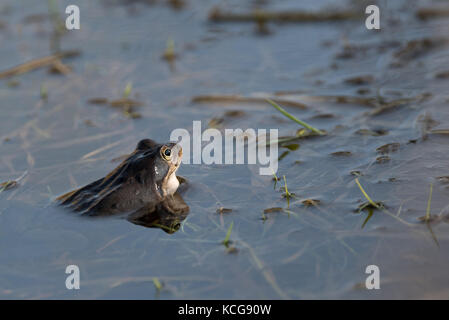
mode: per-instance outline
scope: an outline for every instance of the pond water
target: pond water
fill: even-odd
[[[185,0],[181,9],[166,1],[76,1],[81,11],[81,29],[67,32],[57,39],[46,1],[4,0],[0,5],[0,71],[53,53],[56,46],[63,50],[79,50],[79,56],[62,60],[73,70],[67,75],[50,74],[47,67],[0,80],[0,182],[18,178],[27,171],[16,187],[0,192],[0,298],[51,299],[133,298],[138,299],[310,299],[449,298],[449,250],[449,174],[448,17],[417,18],[418,1],[377,1],[381,11],[381,31],[365,29],[364,6],[358,1],[339,1],[336,9],[334,1],[227,1]],[[103,176],[118,164],[111,160],[131,152],[142,137],[162,142],[169,140],[171,131],[179,127],[191,131],[193,121],[201,121],[204,129],[213,118],[220,128],[278,128],[281,136],[293,136],[300,127],[264,102],[194,100],[205,95],[240,95],[246,97],[269,97],[306,104],[306,109],[283,105],[287,111],[328,134],[291,141],[290,148],[280,147],[278,177],[285,176],[292,199],[283,198],[284,179],[275,183],[272,176],[259,176],[257,166],[237,165],[182,165],[178,173],[190,182],[183,196],[191,211],[177,232],[169,234],[160,229],[133,224],[122,217],[86,218],[52,205],[53,198]],[[300,23],[266,23],[269,33],[260,35],[254,22],[209,22],[208,15],[216,5],[228,12],[245,13],[261,7],[265,10],[356,10],[361,18],[341,21]],[[129,118],[117,108],[89,103],[94,98],[120,99],[129,83],[132,87],[130,97],[144,104],[136,109],[141,118]],[[81,290],[67,290],[65,268],[72,263],[80,267]],[[381,290],[365,290],[366,266],[379,266]],[[366,200],[355,181],[357,177],[368,195],[386,206],[384,210],[357,210]],[[171,40],[177,57],[171,64],[161,58]],[[65,20],[65,8],[71,1],[50,1]],[[232,222],[231,251],[221,244]],[[428,224],[419,219],[426,215],[431,184],[433,188]],[[441,6],[439,1],[419,1],[421,7]],[[162,290],[155,289],[154,277],[164,284]],[[283,208],[277,211],[263,214],[268,208]],[[233,211],[216,213],[222,207]]]

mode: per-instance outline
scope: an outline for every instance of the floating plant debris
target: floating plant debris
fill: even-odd
[[[14,180],[10,180],[0,183],[0,193],[4,191],[12,189],[18,186],[20,181],[28,174],[28,171],[25,171],[20,177]]]
[[[440,216],[435,214],[429,214],[431,215],[426,215],[418,217],[417,219],[419,222],[426,223],[434,223],[438,222],[442,220]]]
[[[364,210],[375,209],[377,209],[384,208],[384,204],[381,202],[377,202],[373,203],[369,202],[364,202],[358,206],[357,211],[358,212],[360,212]]]
[[[239,250],[234,246],[229,246],[228,248],[227,246],[226,252],[229,254],[237,254]]]
[[[123,114],[128,117],[131,118],[141,118],[141,114],[135,111],[134,109],[135,107],[139,107],[143,105],[143,103],[139,101],[127,98],[122,98],[114,100],[108,100],[107,98],[103,98],[99,97],[101,98],[93,98],[88,100],[89,104],[104,105],[109,105],[110,107],[119,108],[121,109]],[[126,89],[125,92],[126,94]]]
[[[362,95],[366,95],[372,92],[371,91],[369,88],[360,88],[356,91],[358,95],[359,94]]]
[[[410,40],[403,46],[398,50],[394,53],[394,57],[398,59],[398,61],[402,62],[411,60],[419,57],[438,47],[439,47],[448,43],[448,39],[434,38],[424,38],[422,39]]]
[[[8,181],[1,183],[0,184],[0,193],[7,190],[11,189],[17,186],[19,184],[16,181],[12,180],[13,181]]]
[[[2,72],[0,72],[0,79],[3,78],[15,76],[29,72],[33,70],[51,65],[63,58],[66,58],[78,56],[81,53],[78,51],[64,51],[57,54],[37,59],[27,62]]]
[[[231,213],[234,210],[227,208],[221,207],[219,208],[215,211],[219,214]]]
[[[359,76],[346,79],[344,82],[348,84],[355,85],[363,85],[372,84],[370,83],[374,82],[374,77],[370,75],[366,75],[362,76]]]
[[[392,159],[388,156],[379,156],[381,157],[377,157],[376,160],[377,163],[381,164],[389,162]]]
[[[349,151],[339,151],[331,153],[332,156],[341,157],[347,157],[352,155],[353,154]]]
[[[185,7],[186,4],[184,0],[168,0],[168,4],[174,9],[179,10]]]
[[[72,68],[63,63],[61,60],[57,60],[51,64],[49,69],[49,73],[56,74],[61,74],[66,75],[72,72]]]
[[[319,114],[312,117],[314,119],[329,119],[337,117],[333,114],[329,113],[322,113],[324,114]]]
[[[299,149],[300,145],[298,144],[286,144],[288,145],[282,144],[281,147],[289,149],[290,151],[294,151]]]
[[[449,8],[447,7],[436,7],[432,8],[421,8],[417,10],[415,16],[422,20],[426,20],[435,18],[448,17],[449,15]]]
[[[121,98],[123,99],[111,100],[109,102],[110,106],[113,107],[123,108],[124,107],[138,107],[143,105],[143,103],[142,102],[131,99],[125,98]]]
[[[388,134],[388,131],[380,129],[378,130],[362,129],[360,129],[356,131],[355,134],[369,136],[382,136]]]
[[[375,104],[376,108],[369,112],[369,115],[374,116],[378,116],[388,111],[390,111],[396,108],[410,104],[412,102],[420,102],[425,100],[430,95],[426,94],[422,94],[415,97],[409,98],[402,98],[390,101],[376,100]]]
[[[387,154],[389,153],[398,151],[400,147],[400,143],[388,143],[390,144],[386,144],[377,148],[376,147],[376,151],[380,154]]]
[[[279,207],[272,207],[274,208],[270,208],[264,209],[264,210],[262,214],[261,220],[266,221],[268,219],[267,215],[269,214],[283,212],[284,210],[283,208]]]
[[[93,104],[106,104],[108,103],[108,99],[106,98],[93,98],[88,100],[88,103]]]
[[[229,110],[231,111],[227,111],[221,116],[212,118],[207,125],[211,128],[218,128],[222,126],[226,121],[233,118],[237,118],[242,117],[246,114],[244,111],[238,110]]]
[[[226,111],[224,115],[226,117],[233,117],[231,118],[243,117],[246,113],[244,111],[238,110],[229,110],[231,111]]]
[[[284,211],[283,210],[283,208],[279,207],[272,207],[274,208],[270,208],[264,209],[263,213],[266,214],[280,212]]]
[[[317,206],[319,205],[321,201],[316,199],[304,199],[306,200],[302,200],[301,203],[307,207],[313,206]]]
[[[438,129],[434,130],[431,130],[430,133],[435,134],[449,135],[449,129]]]
[[[200,96],[196,96],[192,98],[192,103],[223,103],[230,104],[241,103],[246,104],[244,103],[257,104],[266,104],[266,98],[250,97],[245,97],[237,95],[202,95]],[[272,100],[283,105],[291,107],[296,107],[302,109],[307,109],[308,107],[302,103],[284,99],[276,98]]]
[[[278,161],[280,161],[286,157],[290,152],[291,151],[284,151],[284,153],[283,151],[279,157],[278,156]]]
[[[331,10],[312,12],[297,10],[293,10],[282,12],[265,11],[260,9],[247,13],[236,13],[226,12],[216,6],[209,12],[209,20],[215,22],[257,22],[261,21],[270,22],[290,22],[294,23],[307,22],[343,21],[361,17],[360,13],[351,10],[341,11],[335,11]]]
[[[444,79],[449,78],[449,70],[444,70],[446,71],[442,71],[435,74],[435,78],[440,79]]]
[[[442,183],[449,183],[449,176],[441,176],[439,177],[435,178]]]

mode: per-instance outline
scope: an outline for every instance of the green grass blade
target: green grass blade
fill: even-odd
[[[365,191],[361,185],[357,177],[355,180],[355,181],[357,184],[362,193],[371,205],[377,208],[377,209],[381,209],[379,205],[373,201]]]
[[[160,282],[158,278],[155,277],[151,280],[153,280],[153,283],[157,291],[160,291],[161,290],[163,286],[161,282]]]
[[[227,247],[229,245],[229,241],[233,226],[233,221],[232,221],[229,227],[226,235],[225,238],[222,243]]]
[[[304,127],[320,135],[324,135],[325,133],[322,131],[313,127],[305,122],[300,120],[289,113],[272,100],[267,98],[266,101],[269,103],[285,116],[290,119],[294,121]]]
[[[283,175],[284,185],[286,198],[287,200],[287,206],[289,209],[289,204],[290,198],[292,195],[288,190],[287,183],[285,175]]]
[[[123,94],[123,98],[125,99],[129,98],[130,95],[132,90],[132,83],[130,82],[128,82],[124,90]]]

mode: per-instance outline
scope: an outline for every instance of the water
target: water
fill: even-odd
[[[69,32],[61,38],[61,49],[80,49],[82,56],[64,60],[75,71],[67,76],[48,74],[45,68],[12,78],[19,86],[12,86],[11,79],[0,79],[1,118],[0,141],[0,182],[16,178],[28,170],[19,187],[0,193],[0,297],[35,299],[109,298],[160,299],[228,298],[239,299],[370,298],[448,298],[447,253],[449,226],[447,216],[448,183],[436,178],[449,175],[448,136],[444,134],[427,134],[425,129],[448,129],[449,113],[446,90],[449,79],[435,79],[435,73],[447,70],[448,60],[445,32],[449,19],[416,20],[414,7],[406,1],[379,2],[382,11],[381,32],[365,30],[364,20],[301,24],[269,24],[270,35],[257,35],[254,24],[240,23],[213,24],[207,21],[208,12],[215,4],[235,12],[246,12],[258,5],[258,1],[186,1],[186,7],[176,10],[162,1],[78,1],[81,11],[81,30]],[[293,135],[299,127],[267,104],[191,103],[193,96],[214,94],[269,95],[283,91],[282,98],[304,102],[309,109],[286,108],[290,113],[327,132],[327,136],[295,141],[301,146],[280,160],[278,175],[287,177],[288,189],[297,196],[288,203],[282,196],[283,180],[274,185],[272,178],[258,175],[257,167],[241,165],[182,165],[179,172],[191,183],[183,197],[191,211],[179,231],[169,234],[161,230],[132,224],[121,217],[91,219],[81,217],[49,204],[54,197],[103,176],[118,164],[110,160],[130,152],[142,137],[166,142],[173,128],[192,129],[192,121],[201,120],[204,129],[210,120],[230,110],[243,110],[243,117],[228,117],[222,125],[227,128],[278,128],[281,135]],[[5,0],[0,6],[0,61],[2,70],[51,53],[52,24],[48,18],[47,2]],[[131,97],[146,104],[137,109],[143,118],[129,120],[117,109],[87,103],[93,97],[120,98],[128,82],[133,83]],[[357,103],[339,103],[311,97],[335,95],[382,98],[391,101],[411,97],[411,101],[375,116],[369,114],[374,108]],[[357,208],[365,199],[356,184],[352,171],[361,171],[360,182],[374,201],[382,201],[396,218],[376,210],[363,228],[368,212],[357,213]],[[421,50],[410,59],[394,57],[411,39],[433,38],[439,45]],[[292,8],[318,10],[331,2],[267,1],[263,8],[279,10]],[[81,290],[66,290],[64,268],[72,263],[80,266]],[[381,271],[381,290],[364,290],[366,266],[376,264]],[[173,69],[161,58],[169,38],[174,40],[177,58]],[[431,211],[439,220],[428,225],[418,220],[425,215],[430,185],[434,184]],[[377,148],[389,143],[400,143],[399,149],[386,155],[391,159],[379,164]],[[370,74],[374,81],[358,87],[345,82],[346,78]],[[221,243],[232,221],[231,241],[237,252],[229,254]],[[340,58],[347,44],[358,48],[349,59]],[[269,213],[262,219],[264,208],[288,207],[288,212]],[[362,128],[386,133],[378,136],[357,134]],[[317,207],[302,204],[305,199],[321,200]],[[159,293],[153,284],[154,276],[165,285]],[[58,1],[61,14],[70,1]],[[219,207],[231,208],[233,212],[217,214]],[[48,93],[48,101],[41,99],[42,86]],[[340,8],[348,8],[354,3],[342,1]],[[333,152],[351,152],[346,156]],[[325,113],[333,117],[316,117]]]

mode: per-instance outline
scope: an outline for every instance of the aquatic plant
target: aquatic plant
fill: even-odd
[[[325,135],[325,132],[315,128],[301,120],[300,120],[289,113],[281,107],[276,103],[270,99],[266,99],[267,102],[269,103],[285,116],[311,131],[316,133],[320,135]]]

